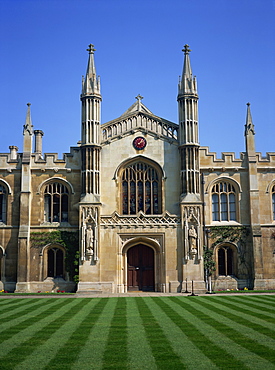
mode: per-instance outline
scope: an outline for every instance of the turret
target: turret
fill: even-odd
[[[81,96],[82,106],[82,145],[89,144],[99,144],[99,140],[100,112],[101,100],[102,100],[100,92],[100,79],[96,76],[96,72],[94,60],[94,45],[90,44],[88,49],[89,55],[87,70],[85,78],[83,78],[82,83],[82,92]]]
[[[81,144],[82,166],[82,198],[94,202],[99,202],[100,188],[99,190],[100,178],[100,153],[101,149],[100,142],[100,107],[101,103],[100,84],[99,77],[96,76],[96,72],[94,60],[94,45],[90,44],[88,49],[89,55],[87,70],[86,75],[82,82],[82,92],[81,96],[82,106],[82,137]]]
[[[178,87],[178,95],[179,125],[179,146],[181,161],[181,191],[182,195],[193,194],[199,195],[200,191],[199,180],[199,150],[198,127],[198,98],[196,77],[193,77],[189,55],[190,51],[189,47],[186,43],[183,50],[184,54],[184,63],[182,75]]]

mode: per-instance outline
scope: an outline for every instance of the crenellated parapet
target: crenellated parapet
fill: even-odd
[[[225,152],[221,153],[221,158],[218,158],[216,152],[211,152],[209,151],[209,147],[203,146],[205,147],[200,147],[200,165],[201,169],[207,168],[211,169],[212,168],[228,168],[226,167],[234,168],[238,169],[245,168],[245,153],[241,151],[239,159],[237,158],[235,153],[233,152]]]
[[[58,158],[58,153],[46,153],[42,155],[37,156],[37,153],[30,154],[30,166],[32,170],[37,169],[44,171],[55,168],[60,169],[69,169],[67,168],[75,169],[79,169],[81,159],[79,147],[70,147],[70,153],[64,153],[62,159]],[[8,170],[6,169],[15,170],[19,170],[22,166],[22,162],[23,154],[16,152],[16,156],[12,153],[0,153],[0,170]]]

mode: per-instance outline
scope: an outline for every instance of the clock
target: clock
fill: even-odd
[[[140,150],[144,149],[147,143],[145,138],[143,137],[136,137],[133,141],[133,145],[136,150]]]

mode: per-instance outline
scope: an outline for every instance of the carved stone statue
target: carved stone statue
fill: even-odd
[[[90,255],[93,255],[94,251],[94,234],[93,230],[92,225],[89,224],[86,231],[86,253]]]
[[[189,229],[188,233],[189,239],[189,249],[191,253],[197,253],[197,233],[195,228],[193,224]]]

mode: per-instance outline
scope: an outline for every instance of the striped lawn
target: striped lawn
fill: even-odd
[[[247,296],[151,297],[87,298],[24,298],[0,299],[0,369],[40,369],[205,369],[275,369],[275,296]]]

